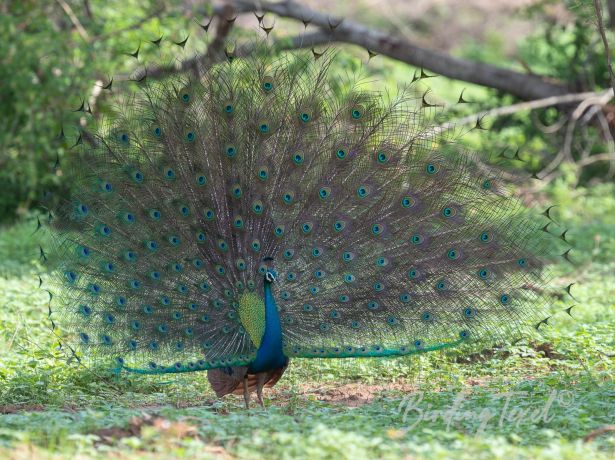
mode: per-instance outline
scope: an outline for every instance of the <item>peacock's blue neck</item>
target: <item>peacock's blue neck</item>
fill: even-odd
[[[264,286],[265,308],[265,331],[260,346],[257,351],[256,359],[249,365],[249,372],[253,373],[264,372],[282,367],[287,363],[287,357],[283,354],[282,345],[282,333],[280,319],[274,297],[271,288],[271,282],[265,279]]]

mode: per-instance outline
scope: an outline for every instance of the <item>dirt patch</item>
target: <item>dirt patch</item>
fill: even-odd
[[[379,385],[369,385],[358,383],[350,383],[337,386],[333,388],[306,389],[302,394],[307,395],[313,395],[317,400],[337,404],[341,404],[350,407],[358,407],[372,402],[386,392],[411,392],[416,390],[416,386],[408,384],[395,383]]]
[[[141,416],[132,418],[127,427],[123,428],[119,427],[112,427],[96,430],[91,433],[99,437],[99,441],[94,445],[113,445],[123,438],[132,437],[140,438],[145,441],[150,441],[155,440],[156,444],[162,448],[176,446],[180,440],[188,438],[197,439],[199,438],[197,427],[187,422],[194,420],[198,422],[200,420],[195,417],[185,417],[180,420],[174,421],[158,416],[144,413]],[[212,444],[208,444],[203,447],[203,451],[208,454],[213,458],[229,459],[232,458],[228,453],[225,448],[219,445]]]
[[[115,427],[105,428],[97,430],[91,433],[97,435],[100,439],[100,444],[113,444],[119,439],[132,436],[141,437],[144,427],[151,427],[158,435],[172,439],[195,438],[198,433],[196,427],[183,421],[172,421],[161,417],[149,415],[144,413],[141,417],[132,417],[126,428]]]
[[[12,414],[22,412],[40,412],[45,410],[44,406],[39,404],[11,404],[9,405],[0,405],[0,414]]]

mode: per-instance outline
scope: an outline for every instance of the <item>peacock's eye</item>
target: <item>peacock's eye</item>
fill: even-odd
[[[274,87],[274,81],[273,77],[269,76],[267,76],[263,78],[261,82],[261,86],[262,90],[268,93],[272,91]]]

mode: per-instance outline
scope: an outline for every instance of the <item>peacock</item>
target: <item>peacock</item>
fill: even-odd
[[[105,84],[116,98],[113,110],[94,119],[86,101],[77,109],[82,120],[68,159],[54,166],[71,178],[71,193],[57,198],[48,215],[55,247],[41,249],[41,256],[52,261],[49,315],[55,332],[76,359],[104,363],[114,370],[143,374],[179,373],[205,370],[216,395],[243,394],[247,408],[254,389],[262,406],[264,387],[271,387],[282,377],[291,359],[308,358],[388,357],[428,352],[478,341],[494,341],[513,336],[541,313],[548,231],[540,220],[528,215],[498,171],[460,147],[455,134],[438,123],[438,112],[419,89],[424,72],[393,95],[374,89],[372,82],[335,72],[336,51],[297,50],[280,53],[264,38],[240,56],[229,46],[219,59],[202,60],[189,72],[153,79],[145,72],[128,82],[124,92]]]

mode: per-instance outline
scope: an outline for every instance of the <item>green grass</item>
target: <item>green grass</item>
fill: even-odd
[[[614,355],[615,344],[615,186],[606,186],[570,191],[563,182],[549,188],[550,199],[558,204],[557,217],[577,249],[572,253],[575,266],[564,263],[555,266],[554,292],[560,292],[571,282],[577,282],[572,291],[578,302],[570,317],[561,311],[570,303],[554,295],[550,323],[514,345],[505,345],[481,354],[462,350],[386,360],[337,360],[295,361],[276,389],[266,395],[267,410],[256,408],[245,411],[241,398],[214,399],[203,374],[163,376],[118,376],[68,363],[50,331],[46,318],[48,294],[38,288],[38,244],[31,236],[35,219],[0,231],[0,413],[0,458],[172,458],[353,458],[507,458],[614,458],[615,436],[612,431],[585,443],[582,438],[601,427],[615,423]],[[448,409],[457,407],[454,417]]]

